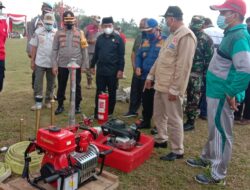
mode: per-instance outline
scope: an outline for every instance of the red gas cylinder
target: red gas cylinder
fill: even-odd
[[[108,109],[109,99],[109,95],[106,93],[101,93],[100,95],[99,93],[98,100],[98,124],[102,125],[104,123],[108,121]]]

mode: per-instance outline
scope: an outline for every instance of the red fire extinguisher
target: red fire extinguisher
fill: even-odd
[[[106,93],[101,93],[100,95],[99,93],[98,100],[98,124],[100,124],[100,125],[108,121],[108,109],[109,99],[109,95]]]

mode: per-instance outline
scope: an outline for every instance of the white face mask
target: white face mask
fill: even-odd
[[[105,34],[110,35],[113,31],[113,27],[109,28],[110,27],[106,28],[105,27],[104,32]]]

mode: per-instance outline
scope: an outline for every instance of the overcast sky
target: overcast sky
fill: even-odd
[[[140,19],[144,17],[154,18],[160,21],[161,19],[160,15],[164,14],[169,5],[178,5],[182,10],[184,14],[184,21],[187,25],[189,23],[193,15],[202,15],[206,17],[210,17],[215,24],[219,12],[210,10],[209,6],[216,4],[222,4],[225,0],[125,0],[64,0],[64,3],[73,6],[78,7],[84,10],[85,15],[99,15],[102,17],[113,16],[114,20],[117,21],[121,20],[123,18],[128,21],[133,18],[138,25]],[[43,0],[2,0],[2,3],[7,7],[2,11],[5,13],[22,14],[27,15],[29,21],[33,17],[41,13],[41,7]],[[250,16],[250,0],[246,0],[248,9],[247,12],[246,17]],[[60,1],[58,0],[51,0],[52,3]]]

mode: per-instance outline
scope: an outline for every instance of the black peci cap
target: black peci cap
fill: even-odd
[[[112,17],[103,17],[102,22],[102,24],[113,24],[114,22]]]
[[[182,18],[183,14],[182,10],[177,6],[169,6],[165,14],[161,16],[164,17],[169,17]]]

